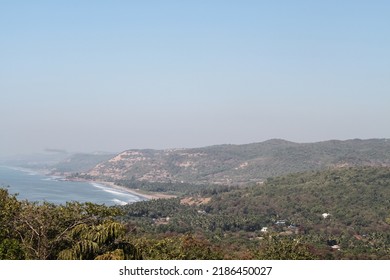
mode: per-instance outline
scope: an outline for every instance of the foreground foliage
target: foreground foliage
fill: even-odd
[[[0,248],[0,259],[55,259],[59,258],[70,259],[93,259],[120,249],[123,256],[126,250],[121,249],[122,244],[117,241],[124,233],[123,225],[113,219],[120,214],[119,209],[96,205],[91,203],[82,204],[74,202],[59,206],[48,203],[39,204],[26,201],[18,201],[15,196],[10,196],[6,189],[0,189],[0,211],[1,215],[0,236],[1,243]]]

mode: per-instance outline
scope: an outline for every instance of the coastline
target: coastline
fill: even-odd
[[[141,197],[142,197],[148,200],[159,199],[167,199],[177,197],[174,195],[172,195],[160,193],[155,193],[144,191],[133,189],[128,188],[123,186],[116,185],[115,183],[111,182],[95,180],[93,181],[86,180],[86,182],[96,183],[108,186],[113,188],[119,190]]]
[[[160,199],[166,199],[178,197],[174,195],[165,194],[161,193],[149,192],[136,189],[132,189],[122,186],[116,185],[115,183],[107,181],[97,180],[92,180],[77,178],[70,178],[65,175],[67,174],[54,174],[47,171],[49,170],[41,170],[37,171],[31,169],[31,171],[35,171],[46,176],[57,176],[62,179],[59,180],[70,181],[80,181],[90,183],[95,183],[100,184],[131,194],[141,197],[147,200]]]
[[[177,197],[175,195],[171,195],[162,193],[150,192],[142,190],[137,189],[133,189],[122,186],[116,185],[115,183],[102,180],[90,180],[82,178],[76,178],[68,177],[67,174],[61,174],[50,171],[46,169],[35,169],[17,166],[11,166],[0,164],[0,168],[7,170],[13,170],[31,175],[38,175],[43,176],[46,178],[43,180],[64,181],[82,182],[86,183],[91,184],[95,183],[113,189],[139,197],[141,201],[142,200],[165,199]]]

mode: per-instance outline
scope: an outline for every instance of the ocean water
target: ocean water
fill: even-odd
[[[117,205],[122,205],[139,201],[145,200],[145,198],[119,190],[103,184],[92,182],[83,182],[63,181],[61,177],[53,176],[48,176],[32,171],[19,168],[0,166],[0,187],[8,189],[8,193],[17,194],[17,198],[20,200],[28,199],[26,200],[41,202],[45,201],[57,204],[64,204],[68,201],[89,202],[100,204],[104,204],[108,206]]]

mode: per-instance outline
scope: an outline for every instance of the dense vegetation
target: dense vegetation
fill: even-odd
[[[219,185],[207,184],[200,184],[182,183],[178,183],[172,182],[166,183],[162,182],[162,183],[142,181],[121,179],[123,180],[115,180],[115,185],[126,187],[132,189],[141,190],[149,192],[154,192],[165,193],[175,195],[185,195],[200,194],[204,195],[211,194],[215,194],[221,192],[225,192],[239,188],[236,186]]]
[[[120,255],[124,257],[130,257],[133,253],[130,246],[123,238],[125,231],[123,223],[118,222],[113,218],[121,214],[117,208],[110,208],[89,203],[82,204],[78,203],[70,203],[58,206],[48,203],[38,204],[25,201],[18,201],[15,196],[9,195],[6,189],[0,189],[0,259],[83,259],[106,258],[112,255]]]
[[[270,257],[263,248],[270,241],[263,236],[268,234],[272,236],[273,243],[267,246],[275,247],[276,242],[298,240],[307,250],[303,250],[304,255],[322,259],[333,258],[352,258],[367,259],[388,258],[390,251],[390,170],[385,168],[362,167],[364,168],[346,168],[317,172],[317,171],[293,174],[268,179],[266,183],[234,189],[224,192],[209,193],[207,198],[200,194],[188,199],[178,198],[169,200],[147,201],[126,206],[126,220],[135,222],[141,232],[156,235],[190,233],[203,236],[214,244],[220,244],[224,258],[243,258]],[[324,218],[323,213],[331,214]],[[266,226],[267,232],[262,232]],[[336,246],[332,250],[331,245]]]
[[[267,179],[266,183],[230,188],[204,187],[175,198],[144,201],[120,207],[106,207],[101,205],[72,203],[58,206],[46,203],[38,204],[18,200],[4,189],[0,189],[0,259],[7,259],[388,259],[390,255],[390,169],[383,167],[359,167],[297,173]]]

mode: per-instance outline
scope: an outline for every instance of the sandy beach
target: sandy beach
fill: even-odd
[[[156,193],[139,190],[135,189],[131,189],[123,186],[119,186],[113,183],[114,182],[100,181],[92,181],[103,185],[109,186],[115,189],[116,189],[132,194],[143,197],[147,199],[165,199],[177,197],[174,195],[172,195],[160,193]]]

